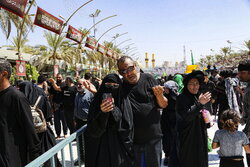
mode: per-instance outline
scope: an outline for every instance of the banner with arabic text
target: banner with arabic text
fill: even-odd
[[[113,54],[113,53],[112,49],[108,49],[106,55],[111,58],[112,58]]]
[[[0,8],[3,8],[23,18],[24,17],[25,9],[27,4],[27,0],[0,0]]]
[[[96,43],[97,43],[95,38],[91,37],[93,38],[90,37],[87,37],[85,46],[91,49],[95,49],[96,47]]]
[[[100,44],[98,44],[97,51],[102,54],[105,54],[106,50],[105,46],[104,46]]]
[[[81,43],[83,38],[84,34],[75,28],[69,25],[68,30],[66,37],[67,38],[71,39],[76,42],[79,43]]]
[[[26,62],[21,60],[16,60],[16,75],[19,76],[26,76]]]
[[[37,10],[37,11],[34,23],[36,25],[44,28],[48,30],[56,33],[59,34],[61,33],[61,30],[63,25],[63,21],[59,19],[42,9],[38,7]]]

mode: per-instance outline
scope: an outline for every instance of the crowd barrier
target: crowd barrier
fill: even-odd
[[[60,153],[61,151],[61,163],[63,167],[66,167],[65,158],[64,148],[69,144],[70,165],[70,167],[74,167],[74,160],[72,146],[72,141],[73,143],[76,139],[77,147],[77,153],[78,164],[81,164],[81,158],[78,158],[79,157],[80,157],[79,137],[81,135],[83,135],[86,129],[86,125],[84,126],[72,134],[68,137],[57,144],[52,148],[34,160],[25,166],[26,167],[42,167],[43,165],[46,161],[50,161],[52,167],[56,167],[55,162],[55,155]],[[84,147],[83,150],[85,150]],[[83,137],[82,138],[83,140]]]

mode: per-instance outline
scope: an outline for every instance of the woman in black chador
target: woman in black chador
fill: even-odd
[[[121,81],[118,75],[114,74],[108,74],[104,79],[101,85],[90,106],[86,135],[85,136],[86,158],[85,167],[131,167],[133,163],[133,151],[132,147],[133,133],[133,123],[132,112],[129,101],[122,94]],[[113,98],[113,102],[105,99],[104,94],[111,93]]]
[[[42,96],[40,101],[38,105],[38,108],[42,110],[44,117],[46,120],[46,122],[50,122],[52,118],[51,105],[50,107],[49,101],[47,96],[42,89],[43,88],[36,87],[30,82],[26,82],[26,81],[19,84],[20,91],[23,92],[28,99],[31,105],[33,106],[38,98],[38,96]],[[48,127],[47,125],[47,129],[45,132],[37,133],[38,136],[41,142],[40,143],[41,153],[43,154],[55,145],[56,145],[55,137],[53,132],[49,125]],[[51,165],[49,161],[47,161],[44,165],[44,167],[50,167]],[[61,166],[61,165],[58,159],[56,157],[56,164],[57,166]]]
[[[163,151],[165,154],[165,158],[163,162],[165,166],[174,167],[176,166],[174,162],[176,161],[176,150],[175,145],[176,147],[175,138],[176,134],[175,130],[176,122],[176,112],[175,108],[176,104],[176,99],[179,94],[178,91],[178,85],[175,81],[170,80],[164,83],[164,95],[168,100],[168,105],[167,107],[163,109],[161,119],[161,127],[163,135],[162,140]]]
[[[199,94],[199,90],[201,82],[203,82],[204,78],[204,74],[200,71],[195,71],[189,74],[188,74],[184,81],[184,89],[182,94],[177,97],[176,105],[176,109],[177,115],[176,113],[177,126],[176,124],[177,132],[177,153],[179,161],[180,167],[208,167],[207,134],[207,127],[200,111],[206,103],[210,101],[211,93]]]

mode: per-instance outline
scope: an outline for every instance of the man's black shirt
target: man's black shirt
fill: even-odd
[[[61,87],[61,89],[63,93],[63,98],[62,100],[64,108],[73,109],[74,109],[75,96],[76,96],[77,91],[77,87],[75,85],[71,87],[70,87],[66,85],[67,86]]]
[[[53,99],[52,99],[54,103],[60,104],[61,102],[62,104],[63,96],[63,91],[56,91],[53,87],[52,85],[49,90],[50,94],[54,95],[53,96]],[[63,87],[67,86],[66,85],[63,81],[60,85],[57,83],[58,86]]]
[[[128,95],[132,107],[134,118],[134,126],[135,130],[134,135],[134,140],[135,144],[143,144],[148,142],[153,139],[160,138],[162,135],[160,125],[160,114],[159,107],[157,103],[156,98],[153,92],[152,87],[158,85],[157,81],[149,74],[143,73],[141,73],[140,76],[139,82],[133,85],[125,82],[124,82],[123,86],[125,93],[125,95]]]

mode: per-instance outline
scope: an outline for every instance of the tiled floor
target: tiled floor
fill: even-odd
[[[213,151],[209,153],[209,167],[219,167],[219,158],[217,152],[217,150],[213,150]],[[213,139],[215,131],[218,129],[217,126],[216,122],[215,125],[212,127],[208,129],[208,136],[212,139]],[[64,150],[66,156],[65,161],[66,159],[66,166],[69,167],[70,167],[70,160],[69,151],[69,147],[66,147]],[[74,141],[73,146],[73,154],[75,160],[77,156],[76,144]],[[59,152],[58,156],[61,161],[61,156]],[[240,125],[239,130],[241,130],[244,128],[241,126]],[[161,167],[167,167],[162,165]],[[163,156],[164,158],[164,154],[163,152]]]

